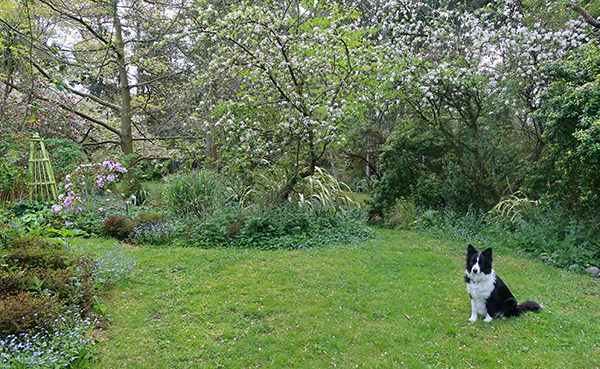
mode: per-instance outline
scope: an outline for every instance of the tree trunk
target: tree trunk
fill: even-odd
[[[131,116],[131,96],[127,72],[122,31],[117,5],[117,0],[113,0],[112,5],[114,16],[115,35],[116,39],[114,43],[117,56],[117,66],[119,73],[119,78],[121,89],[121,99],[122,97],[120,116],[121,121],[120,130],[120,145],[124,155],[126,156],[134,153],[133,146],[133,142],[131,126],[132,125]]]

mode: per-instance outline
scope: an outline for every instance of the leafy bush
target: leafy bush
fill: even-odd
[[[61,138],[48,138],[44,142],[53,164],[54,173],[56,178],[63,178],[68,173],[72,171],[82,162],[86,159],[86,155],[81,146],[72,140]]]
[[[166,223],[167,219],[166,215],[160,213],[156,213],[142,212],[135,217],[133,221],[136,227],[141,226],[147,226],[155,224],[162,224]]]
[[[17,315],[22,313],[21,309],[44,309],[47,304],[48,313],[56,317],[62,311],[57,311],[52,304],[54,300],[62,308],[73,307],[83,312],[87,311],[91,308],[95,289],[92,276],[95,267],[93,259],[89,256],[78,256],[61,247],[59,243],[32,237],[27,237],[13,241],[2,255],[0,266],[0,275],[3,281],[0,296],[4,302],[1,314],[5,314],[2,319],[9,321]],[[19,317],[24,322],[3,333],[22,333],[13,329],[29,330],[34,328],[28,324],[38,324],[39,320]],[[46,316],[39,312],[35,311],[31,314]],[[40,302],[33,301],[39,298]]]
[[[544,140],[548,149],[546,158],[537,165],[535,175],[529,179],[529,186],[539,193],[548,193],[556,199],[570,206],[578,206],[581,211],[590,209],[592,214],[596,213],[600,203],[600,130],[597,119],[600,115],[600,106],[597,101],[600,96],[600,48],[594,43],[589,43],[573,51],[569,58],[561,58],[546,66],[546,70],[552,81],[540,96],[540,104],[534,115],[534,119],[544,125]]]
[[[69,263],[73,261],[71,257],[68,256],[66,250],[38,248],[30,248],[26,249],[22,248],[12,248],[3,255],[4,262],[8,267],[21,266],[25,266],[29,268],[44,268],[61,269],[69,267]]]
[[[134,223],[128,218],[125,215],[117,214],[115,215],[109,215],[103,222],[102,227],[102,231],[105,236],[114,238],[120,240],[126,240],[134,230]]]
[[[506,212],[474,212],[462,213],[447,209],[443,210],[430,210],[422,213],[416,224],[418,229],[434,234],[439,237],[448,237],[469,243],[490,245],[495,248],[526,251],[537,257],[543,255],[548,257],[547,261],[559,267],[565,267],[575,263],[583,266],[594,265],[600,267],[600,227],[595,223],[580,218],[558,206],[551,207],[541,206],[538,210],[538,215],[526,219],[516,216],[506,217]]]
[[[22,168],[11,163],[6,158],[0,158],[0,204],[15,200],[24,196],[27,192],[25,177],[25,170]]]
[[[10,249],[24,249],[28,250],[33,249],[62,249],[63,245],[59,242],[55,240],[50,240],[45,238],[32,236],[25,236],[14,240],[10,245]]]
[[[0,279],[3,283],[0,283],[0,296],[11,294],[20,291],[27,291],[30,287],[30,277],[26,275],[23,271],[19,269],[15,269],[11,270],[2,269],[0,272]]]
[[[91,338],[89,334],[97,322],[90,318],[96,298],[95,294],[99,285],[104,286],[127,277],[135,263],[118,248],[96,259],[88,255],[79,256],[72,251],[66,250],[62,243],[35,237],[18,238],[8,245],[0,262],[0,360],[0,367],[54,368],[63,367],[78,367],[89,359]],[[18,254],[19,260],[13,257]]]
[[[51,203],[42,203],[24,200],[14,205],[5,215],[6,222],[3,231],[3,238],[8,242],[25,235],[38,236],[45,234],[49,224],[49,218],[51,215]]]

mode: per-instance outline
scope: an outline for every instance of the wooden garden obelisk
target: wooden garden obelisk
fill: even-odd
[[[57,187],[51,163],[42,138],[36,133],[29,139],[30,143],[30,149],[28,167],[28,180],[29,200],[43,200],[44,198],[55,201],[58,199],[57,192]]]

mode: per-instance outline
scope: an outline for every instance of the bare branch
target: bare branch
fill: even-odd
[[[89,94],[76,90],[65,84],[62,84],[62,86],[72,93],[85,98],[88,98],[99,104],[112,109],[117,112],[121,112],[121,108],[119,106],[101,99],[95,96],[96,95]],[[46,79],[50,80],[54,79],[40,66],[32,59],[28,61],[30,61],[37,71],[38,70]]]
[[[594,18],[584,9],[579,5],[575,3],[572,3],[571,8],[582,16],[583,19],[589,24],[595,28],[600,28],[600,21],[599,21]]]
[[[51,102],[55,104],[59,107],[72,113],[84,119],[100,126],[119,136],[120,136],[120,132],[116,129],[112,127],[107,123],[91,116],[85,113],[79,111],[67,105],[68,104],[61,103],[43,96],[35,95],[35,98],[45,101]],[[2,83],[22,93],[24,93],[20,87],[10,82],[5,80],[1,80]]]

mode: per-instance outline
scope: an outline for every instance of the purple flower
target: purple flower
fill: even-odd
[[[96,179],[96,183],[97,187],[103,187],[104,185],[104,177],[102,176],[98,176]]]

